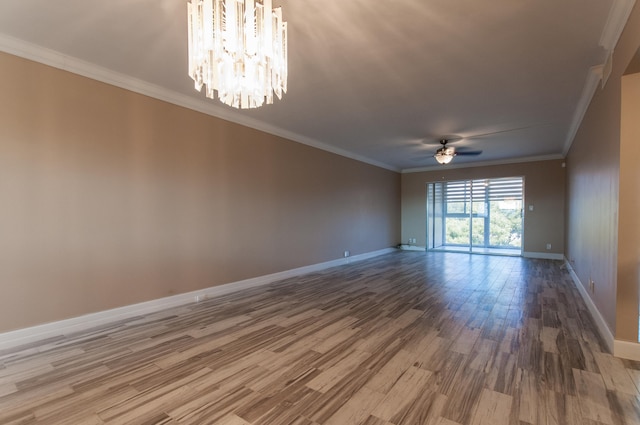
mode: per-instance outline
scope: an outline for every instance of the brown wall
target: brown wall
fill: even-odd
[[[394,246],[400,241],[400,175],[395,173],[39,64],[0,53],[0,332],[16,329],[336,259],[347,249],[354,255]]]
[[[590,108],[572,146],[567,159],[567,249],[566,256],[583,285],[588,291],[590,277],[595,283],[592,299],[612,330],[615,322],[615,286],[616,274],[619,144],[612,142],[612,138],[619,138],[619,116],[615,119],[615,109],[619,110],[619,93],[611,91],[601,108]],[[617,108],[609,108],[603,105],[618,103]],[[603,125],[594,125],[600,119]],[[610,81],[612,87],[616,82]]]
[[[627,157],[620,143],[622,75],[640,46],[640,3],[636,3],[614,53],[612,71],[605,88],[597,89],[567,156],[567,255],[583,285],[587,286],[591,276],[595,283],[595,291],[591,297],[612,331],[616,339],[637,341],[638,325],[638,290],[637,277],[628,279],[622,275],[629,275],[619,260],[627,263],[626,253],[619,252],[619,247],[626,246],[626,238],[634,234],[635,230],[622,222],[618,222],[619,207],[624,207],[625,203],[640,196],[638,192],[620,185],[621,155],[626,156],[622,166],[638,167],[638,156]],[[630,244],[637,246],[638,242],[634,241]]]
[[[565,170],[562,166],[562,160],[523,163],[469,168],[444,168],[440,170],[402,174],[402,241],[406,241],[410,238],[416,238],[418,246],[426,246],[426,183],[438,181],[453,181],[458,180],[523,176],[525,180],[525,205],[534,205],[534,211],[525,210],[524,225],[524,252],[564,254],[564,226]],[[552,243],[552,250],[546,250],[546,243]]]
[[[617,282],[616,307],[618,319],[616,329],[618,339],[637,340],[638,309],[640,288],[639,282],[640,276],[640,72],[622,78],[621,136],[620,143],[620,175],[619,226],[617,269]],[[637,318],[633,321],[636,326],[631,326],[629,318]]]

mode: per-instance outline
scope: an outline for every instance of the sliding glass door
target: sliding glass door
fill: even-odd
[[[521,255],[522,243],[523,177],[468,180],[430,183],[427,186],[427,249],[432,250],[441,250]]]

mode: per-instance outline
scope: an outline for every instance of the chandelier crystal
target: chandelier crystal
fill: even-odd
[[[246,109],[273,103],[274,93],[280,100],[287,89],[287,23],[282,21],[282,11],[280,7],[272,9],[272,0],[188,0],[188,16],[189,75],[195,82],[196,90],[201,91],[204,84],[207,98],[214,99],[217,90],[219,100],[232,107]]]

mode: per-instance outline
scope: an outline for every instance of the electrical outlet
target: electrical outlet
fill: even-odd
[[[346,258],[350,256],[350,252],[349,250],[345,250],[344,253],[344,257]]]
[[[552,243],[547,243],[546,245],[546,249],[549,250],[551,250],[552,245],[550,244]]]

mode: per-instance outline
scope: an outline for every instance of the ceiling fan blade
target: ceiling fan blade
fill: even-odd
[[[476,156],[482,154],[483,151],[481,150],[472,151],[462,150],[457,149],[456,152],[457,155],[472,156]]]
[[[437,140],[429,139],[423,141],[423,144],[430,146],[436,146],[441,145],[441,141],[445,139],[447,143],[455,143],[462,140],[466,140],[479,138],[505,133],[513,132],[537,127],[544,126],[550,124],[539,124],[535,125],[532,125],[502,130],[485,133],[474,134],[467,136],[454,135],[444,136],[439,137]]]
[[[528,129],[530,128],[537,127],[537,125],[531,125],[527,126],[502,130],[486,133],[470,135],[470,136],[463,137],[461,138],[468,139],[479,138],[493,135],[511,132]]]

